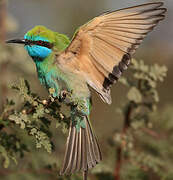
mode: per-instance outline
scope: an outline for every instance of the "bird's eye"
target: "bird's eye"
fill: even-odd
[[[41,40],[37,41],[36,40],[36,44],[42,46],[43,45],[43,41],[39,41]]]
[[[53,44],[48,42],[39,40],[40,41],[35,41],[32,43],[40,46],[46,47],[50,49],[53,47]]]
[[[45,41],[40,40],[36,41],[32,41],[32,40],[25,39],[25,43],[27,43],[24,45],[30,45],[28,46],[36,45],[46,47],[50,49],[53,47],[53,43],[52,43]]]

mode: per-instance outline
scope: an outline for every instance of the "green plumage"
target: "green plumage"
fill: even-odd
[[[74,73],[61,68],[58,63],[56,57],[62,52],[66,49],[70,42],[67,36],[52,31],[42,26],[35,26],[32,30],[28,31],[25,37],[28,41],[33,41],[37,45],[29,46],[27,47],[27,51],[34,61],[36,65],[39,81],[48,89],[54,89],[53,96],[61,99],[61,92],[67,91],[70,95],[70,98],[66,97],[64,101],[66,103],[75,103],[71,110],[71,125],[67,141],[66,148],[65,156],[62,169],[60,173],[63,174],[69,174],[81,170],[86,171],[90,168],[94,167],[101,159],[101,155],[100,151],[95,135],[93,134],[91,126],[89,122],[89,118],[91,106],[90,99],[90,92],[87,85],[86,81],[80,76]],[[39,45],[46,45],[41,41],[47,42],[46,47],[41,46]],[[51,51],[47,47],[52,46]],[[47,56],[45,58],[45,52],[47,52]],[[42,52],[42,48],[44,48],[44,52]]]
[[[56,51],[61,52],[69,45],[70,41],[68,37],[66,35],[58,33],[59,32],[54,32],[50,30],[43,26],[39,25],[40,26],[36,26],[25,34],[29,37],[35,37],[33,36],[44,38],[48,40],[49,42],[54,44],[54,50],[58,50]]]

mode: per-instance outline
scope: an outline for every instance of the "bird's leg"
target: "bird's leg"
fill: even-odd
[[[74,104],[74,101],[72,97],[72,92],[68,91],[65,89],[63,90],[61,90],[58,98],[59,102],[63,102],[67,105],[69,105],[70,103],[70,105]]]
[[[59,101],[62,102],[66,99],[68,92],[65,90],[63,90],[60,92]]]
[[[79,98],[75,98],[72,96],[72,92],[68,92],[67,90],[62,90],[60,93],[59,100],[60,102],[64,102],[65,104],[70,105],[71,109],[71,116],[72,122],[75,126],[77,130],[80,130],[81,127],[85,128],[85,124],[84,119],[85,116],[89,116],[90,112],[90,99],[88,98],[82,98],[84,99]]]

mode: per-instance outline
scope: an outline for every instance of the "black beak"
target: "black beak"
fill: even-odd
[[[6,43],[15,43],[27,45],[29,43],[24,39],[14,39],[12,40],[7,40]]]

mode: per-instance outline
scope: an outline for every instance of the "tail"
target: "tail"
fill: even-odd
[[[81,127],[79,131],[78,131],[73,123],[72,122],[69,131],[69,133],[66,144],[66,148],[65,155],[63,163],[63,166],[60,172],[60,175],[67,174],[71,174],[78,171],[83,170],[81,171],[87,172],[87,170],[95,166],[102,159],[101,154],[101,153],[96,137],[92,131],[89,121],[87,116],[84,117],[85,124],[85,128]]]

